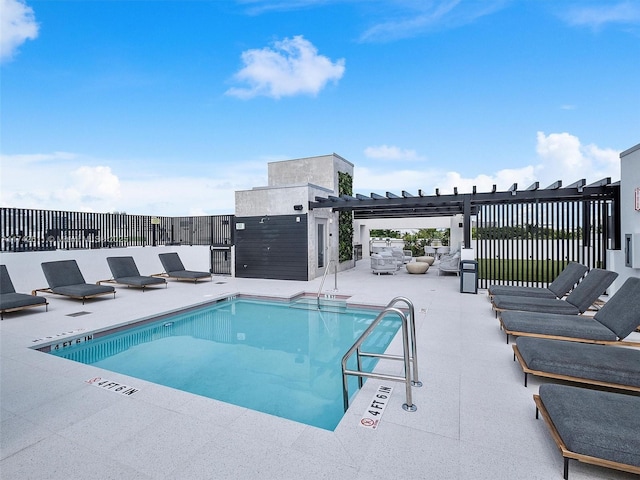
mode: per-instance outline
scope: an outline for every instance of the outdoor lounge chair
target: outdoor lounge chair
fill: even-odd
[[[405,258],[403,250],[399,248],[391,248],[387,251],[389,251],[395,260],[396,262],[396,267],[398,271],[400,268],[404,263]]]
[[[171,253],[167,253],[159,254],[159,258],[163,266],[165,274],[167,277],[179,280],[187,280],[196,282],[200,279],[208,278],[211,279],[211,273],[207,272],[194,271],[186,270],[178,254],[178,253],[173,252]]]
[[[610,271],[594,268],[586,276],[573,290],[566,298],[562,299],[532,297],[508,295],[497,295],[492,298],[492,305],[497,314],[507,310],[513,310],[562,314],[572,314],[577,315],[583,313],[591,307],[614,281],[618,274]]]
[[[448,273],[454,273],[459,276],[460,270],[460,263],[461,255],[459,251],[452,254],[443,255],[440,257],[440,261],[438,265],[438,274],[440,275],[441,272]]]
[[[150,276],[144,276],[140,274],[132,256],[123,256],[121,257],[107,257],[108,264],[113,276],[112,280],[104,280],[99,283],[109,282],[126,285],[129,287],[141,288],[143,292],[147,286],[160,285],[162,284],[166,286],[167,282],[165,278]]]
[[[59,261],[45,262],[41,264],[42,269],[48,284],[49,288],[38,289],[31,292],[35,295],[38,292],[44,292],[57,294],[77,299],[81,299],[83,304],[86,299],[113,293],[115,299],[115,289],[111,286],[105,286],[97,284],[87,284],[75,260],[63,260]]]
[[[564,460],[564,479],[568,480],[568,459],[633,473],[640,474],[640,417],[640,396],[554,384],[542,384],[539,389],[539,394],[534,396],[536,407],[536,419],[541,413]]]
[[[529,373],[538,376],[587,384],[640,392],[640,349],[591,344],[529,337],[521,337],[513,347],[515,360],[517,359],[524,373],[524,385],[527,386],[527,377]]]
[[[22,293],[17,293],[12,282],[7,269],[5,265],[0,265],[0,320],[2,320],[5,312],[11,312],[33,307],[44,306],[48,311],[48,302],[45,298]]]
[[[398,270],[397,263],[395,259],[390,253],[386,252],[382,252],[378,253],[372,253],[370,257],[371,266],[372,272],[379,275],[382,273],[389,273],[394,274]]]
[[[506,335],[508,344],[510,335],[521,337],[526,336],[576,341],[590,343],[640,346],[640,342],[624,341],[640,324],[640,278],[631,277],[626,280],[622,286],[604,305],[593,317],[577,315],[562,315],[516,311],[503,311],[500,317],[501,326]]]
[[[588,271],[588,267],[584,265],[574,262],[569,262],[559,275],[545,288],[532,287],[509,285],[491,285],[488,289],[488,294],[491,298],[497,295],[512,295],[543,298],[561,298],[568,294],[580,280]]]

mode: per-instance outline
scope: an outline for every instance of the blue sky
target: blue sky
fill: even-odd
[[[355,165],[354,190],[358,193],[453,191],[489,190],[493,184],[504,190],[516,181],[522,189],[539,180],[544,187],[559,179],[566,185],[584,177],[589,182],[608,176],[619,180],[619,152],[640,143],[640,2],[631,0],[189,0],[70,1],[0,0],[1,154],[0,206],[158,215],[188,215],[234,213],[234,191],[267,185],[267,162],[336,153]]]

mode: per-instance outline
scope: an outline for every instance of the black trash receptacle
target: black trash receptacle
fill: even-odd
[[[474,260],[462,260],[460,263],[460,293],[470,293],[477,294],[478,268],[478,262]]]

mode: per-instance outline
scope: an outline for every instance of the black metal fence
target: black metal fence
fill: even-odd
[[[479,208],[475,233],[476,254],[479,264],[479,287],[485,288],[492,283],[545,286],[555,278],[569,261],[582,263],[591,268],[606,268],[606,248],[616,248],[614,237],[616,233],[611,221],[615,217],[614,206],[610,199],[588,200],[517,203],[484,205]]]
[[[221,247],[229,247],[234,244],[234,215],[187,217],[160,217],[111,213],[91,213],[10,208],[2,207],[0,211],[0,228],[1,242],[0,251],[34,251],[64,249],[88,249],[135,246],[176,245],[205,245]]]

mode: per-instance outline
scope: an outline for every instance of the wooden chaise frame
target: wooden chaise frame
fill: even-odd
[[[144,292],[147,287],[152,286],[157,286],[162,285],[159,283],[155,284],[143,285],[139,285],[127,283],[120,282],[112,277],[111,279],[100,280],[95,284],[101,285],[105,283],[115,285],[123,285],[129,288],[139,288]],[[155,274],[153,275],[144,276],[140,275],[139,277],[143,278],[146,277],[162,277],[162,275],[157,275]],[[163,279],[165,288],[168,288],[168,283],[164,277]]]
[[[503,323],[502,319],[500,317],[500,328],[505,332],[507,339],[507,343],[509,343],[509,335],[516,337],[520,336],[570,341],[583,343],[587,343],[603,345],[611,345],[637,347],[640,348],[640,342],[625,340],[596,340],[577,337],[568,337],[556,335],[545,334],[526,332],[521,332],[507,329]]]
[[[48,307],[49,303],[45,298],[45,303],[27,305],[14,307],[3,309],[0,310],[0,320],[2,320],[5,312],[6,313],[7,313],[19,311],[25,309],[35,307],[40,307],[45,306],[45,311],[48,311]],[[32,292],[32,296],[36,294]]]
[[[617,389],[627,390],[631,391],[640,392],[640,387],[636,386],[607,382],[560,374],[530,369],[518,349],[516,344],[512,345],[514,353],[514,360],[517,360],[523,370],[524,376],[524,386],[527,387],[527,376],[530,374],[542,377],[566,381]]]
[[[599,311],[606,303],[605,301],[599,298],[583,313],[581,314],[586,316],[593,315]],[[513,310],[505,309],[496,307],[492,301],[491,306],[492,309],[495,313],[495,317],[501,320],[501,313],[507,311],[515,311]],[[557,300],[564,300],[568,297],[564,297]],[[534,311],[530,313],[535,313]]]
[[[76,295],[64,294],[55,292],[50,288],[41,288],[39,289],[32,290],[32,295],[37,295],[37,292],[49,293],[54,294],[60,295],[66,297],[82,300],[83,306],[86,299],[92,298],[113,293],[115,299],[115,290],[111,292],[110,291],[106,292],[101,292],[88,295]],[[99,282],[96,283],[98,286]]]
[[[637,474],[640,474],[640,467],[604,459],[586,455],[574,452],[568,449],[557,430],[539,395],[535,394],[533,396],[536,407],[536,419],[539,418],[539,413],[541,413],[550,431],[552,437],[560,451],[563,457],[564,463],[564,479],[568,480],[568,463],[569,459],[573,459],[585,463]]]
[[[165,272],[161,272],[163,273],[151,274],[152,277],[158,277],[168,279],[173,279],[179,281],[186,281],[196,283],[200,280],[207,280],[212,281],[214,276],[210,273],[208,277],[203,276],[201,277],[189,277],[177,275],[172,275]]]

